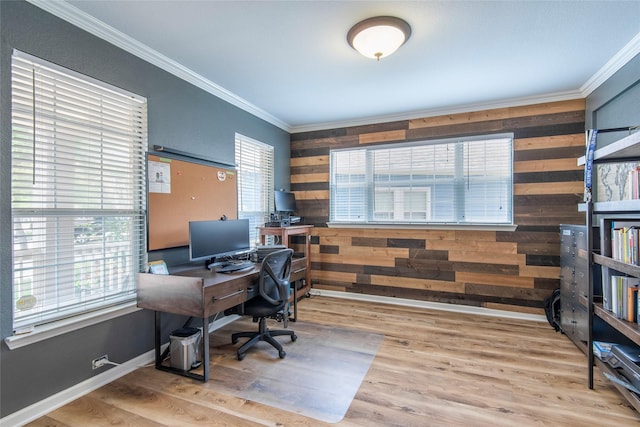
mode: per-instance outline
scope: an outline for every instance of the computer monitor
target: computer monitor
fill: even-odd
[[[207,263],[249,253],[251,249],[249,233],[250,228],[248,219],[241,219],[237,220],[216,220],[194,221],[189,221],[189,253],[191,261],[200,261],[205,260]]]
[[[296,206],[295,195],[290,192],[282,191],[274,190],[275,202],[275,208],[276,212],[285,212],[290,213],[296,211]]]

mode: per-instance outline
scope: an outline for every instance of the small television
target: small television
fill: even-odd
[[[296,211],[296,206],[295,195],[290,192],[282,191],[274,190],[275,202],[275,208],[276,212],[283,212],[290,213]]]
[[[200,261],[204,260],[208,262],[221,261],[227,258],[231,258],[251,252],[251,248],[249,232],[250,228],[248,219],[241,219],[237,220],[216,220],[194,221],[189,221],[189,255],[191,261]]]

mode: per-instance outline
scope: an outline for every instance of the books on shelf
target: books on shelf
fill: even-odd
[[[640,199],[640,166],[636,166],[631,170],[629,171],[625,194],[625,199],[632,200]]]
[[[602,286],[603,308],[609,311],[616,317],[631,322],[639,323],[638,290],[640,283],[640,278],[630,277],[607,266],[602,266]],[[640,221],[628,219],[601,220],[601,244],[602,254],[620,262],[631,265],[640,265]]]
[[[605,289],[603,307],[611,312],[617,318],[625,320],[629,322],[638,323],[638,289],[640,282],[639,278],[617,275],[610,275],[608,283],[604,283],[611,289]]]
[[[640,246],[639,242],[640,238],[639,234],[640,226],[640,222],[624,221],[611,221],[611,258],[630,264],[636,265],[640,265]]]

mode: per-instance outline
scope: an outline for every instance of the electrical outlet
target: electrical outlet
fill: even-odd
[[[108,355],[104,355],[100,357],[93,360],[92,363],[92,369],[94,370],[99,368],[105,365],[109,361],[108,359]]]

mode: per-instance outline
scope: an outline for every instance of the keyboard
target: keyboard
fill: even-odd
[[[247,270],[252,268],[256,265],[250,261],[241,261],[243,262],[230,263],[222,266],[214,270],[219,273],[229,273],[239,271]]]

